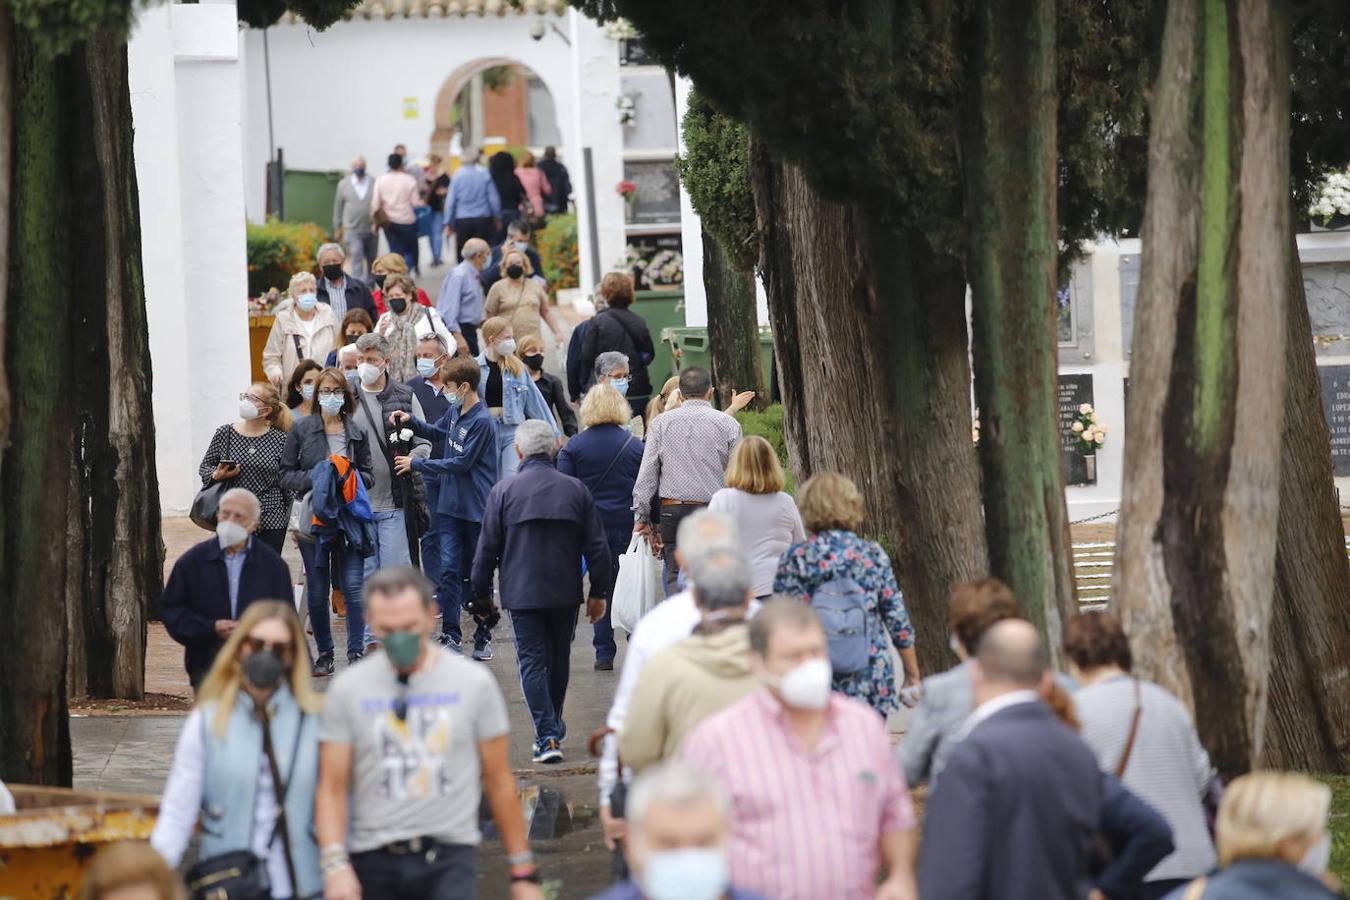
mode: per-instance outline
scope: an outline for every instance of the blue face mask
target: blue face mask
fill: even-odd
[[[454,392],[445,395],[450,407],[453,409],[458,409],[462,407],[464,401],[464,397],[458,393]]]
[[[303,400],[308,401],[313,400],[315,389],[315,385],[311,383],[301,385],[300,392]]]
[[[729,864],[724,850],[720,848],[689,848],[677,850],[652,852],[647,858],[639,882],[645,900],[717,900],[726,894],[730,880]]]
[[[345,402],[343,396],[331,396],[327,395],[319,397],[319,404],[323,412],[329,415],[337,415],[343,408]]]
[[[307,311],[314,309],[317,303],[317,295],[313,293],[306,293],[300,295],[296,300],[297,306],[301,309]]]
[[[627,377],[623,379],[611,379],[610,384],[619,392],[621,396],[626,396],[628,392],[630,381]]]
[[[423,358],[416,359],[416,367],[418,374],[425,378],[430,378],[435,372],[437,367],[435,360]]]

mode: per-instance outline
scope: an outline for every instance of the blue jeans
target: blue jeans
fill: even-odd
[[[385,234],[391,252],[397,253],[403,257],[410,272],[416,271],[418,258],[418,231],[416,223],[401,224],[390,222],[384,226]]]
[[[351,854],[351,862],[364,896],[389,900],[474,900],[477,896],[475,847],[438,843],[430,852],[395,854],[383,849]]]
[[[437,265],[441,264],[444,239],[444,215],[443,211],[432,210],[430,217],[430,233],[429,237],[432,253],[432,264]]]
[[[515,637],[520,680],[523,694],[534,723],[537,744],[552,738],[561,741],[567,732],[562,713],[570,674],[570,651],[580,607],[570,606],[565,608],[510,610],[510,616]]]
[[[426,576],[439,591],[445,554],[445,535],[433,511],[438,507],[440,478],[436,476],[424,476],[424,483],[426,488],[428,509],[433,512],[429,529],[420,537],[421,555],[421,566]]]
[[[364,648],[364,634],[365,628],[363,612],[364,560],[357,554],[335,549],[321,551],[316,541],[299,541],[299,547],[306,575],[307,602],[311,626],[319,653],[333,652],[334,648],[330,619],[330,593],[334,580],[343,591],[347,609],[347,652],[361,652]]]
[[[595,595],[597,587],[604,587],[611,599],[606,605],[605,613],[602,619],[593,625],[593,638],[592,642],[597,662],[613,662],[617,654],[617,650],[612,623],[612,591],[617,574],[619,556],[626,552],[631,536],[631,532],[622,536],[610,535],[609,549],[611,558],[611,576],[607,585],[591,584],[591,595]]]
[[[514,439],[518,426],[510,425],[498,420],[498,449],[499,455],[498,482],[515,475],[520,465],[520,459],[515,449]]]
[[[460,622],[462,606],[469,588],[472,563],[482,525],[478,522],[438,513],[433,516],[433,527],[442,531],[445,537],[438,596],[443,616],[442,631],[457,641],[463,640]],[[491,631],[480,623],[476,623],[474,639],[475,647],[481,647],[491,640]]]
[[[364,560],[364,573],[367,578],[380,568],[397,565],[409,565],[411,560],[403,509],[381,511],[373,511],[376,529],[376,552]]]

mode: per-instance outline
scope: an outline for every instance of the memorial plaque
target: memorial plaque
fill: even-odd
[[[1066,484],[1073,485],[1088,485],[1096,483],[1096,478],[1088,479],[1084,454],[1079,450],[1077,436],[1071,428],[1079,413],[1079,408],[1083,403],[1094,404],[1093,387],[1093,376],[1089,374],[1060,374],[1058,384],[1058,404],[1061,445]]]
[[[683,284],[682,240],[679,234],[630,235],[626,251],[626,264],[633,275],[636,288],[640,290],[668,290],[681,288]]]
[[[1334,476],[1350,476],[1350,366],[1319,366],[1324,411],[1330,434],[1331,454]]]
[[[1302,271],[1310,322],[1316,351],[1320,356],[1343,355],[1350,352],[1350,262],[1303,264]]]
[[[671,224],[678,229],[680,221],[680,204],[678,180],[675,172],[673,160],[641,161],[626,161],[624,167],[625,179],[634,183],[637,188],[634,202],[626,204],[626,221],[630,224]]]

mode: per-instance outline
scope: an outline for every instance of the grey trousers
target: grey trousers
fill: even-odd
[[[370,280],[370,268],[378,253],[378,236],[372,232],[364,233],[347,233],[344,237],[348,259],[348,274],[367,282]]]

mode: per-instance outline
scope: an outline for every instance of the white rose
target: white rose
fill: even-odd
[[[1079,413],[1083,415],[1088,415],[1093,412],[1093,408],[1091,404],[1085,403],[1079,406]]]
[[[405,428],[399,432],[399,436],[403,442],[409,442],[413,439],[414,435],[413,431],[409,428]]]
[[[391,432],[388,436],[388,440],[391,442],[398,442],[399,438],[397,432]]]
[[[1084,431],[1084,427],[1083,423],[1079,421],[1075,421],[1072,425],[1072,429],[1074,433],[1081,433]]]

